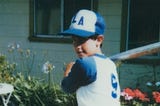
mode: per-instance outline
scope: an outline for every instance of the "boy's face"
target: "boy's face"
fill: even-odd
[[[103,36],[99,36],[101,35],[97,36],[97,37],[93,39],[94,38],[85,38],[76,36],[72,36],[73,40],[73,43],[75,51],[78,57],[81,57],[79,58],[90,56],[96,53],[101,53],[101,49],[100,46],[103,40]]]

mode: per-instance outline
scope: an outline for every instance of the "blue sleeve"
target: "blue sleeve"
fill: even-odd
[[[61,85],[62,88],[65,92],[70,93],[74,93],[80,86],[84,86],[89,84],[95,81],[96,80],[96,76],[97,72],[96,69],[96,65],[94,59],[90,57],[86,57],[88,58],[82,58],[77,60],[75,64],[73,66],[71,70],[71,71],[67,77],[63,78]]]

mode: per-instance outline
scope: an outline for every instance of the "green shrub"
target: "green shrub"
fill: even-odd
[[[6,61],[6,57],[4,55],[0,55],[0,83],[9,83],[13,85],[14,87],[14,91],[10,99],[9,106],[77,106],[75,95],[76,94],[70,95],[69,95],[63,92],[58,84],[53,84],[53,83],[49,81],[49,83],[45,82],[41,82],[41,81],[33,77],[29,76],[25,76],[20,73],[14,73],[14,72],[16,65],[14,64],[10,64],[10,63]],[[2,100],[1,99],[0,104],[2,104]],[[48,75],[50,75],[49,73]]]

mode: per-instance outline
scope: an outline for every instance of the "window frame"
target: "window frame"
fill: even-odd
[[[35,7],[34,9],[35,3],[34,5],[35,1],[34,3],[35,0],[30,0],[29,3],[29,10],[30,8],[29,13],[29,38],[28,36],[29,41],[36,42],[44,42],[59,43],[72,43],[72,41],[71,37],[67,37],[62,35],[61,37],[61,35],[57,36],[45,35],[36,35],[35,32],[35,28],[34,24],[35,26],[35,20],[34,18],[35,14],[34,16],[35,9],[34,11]],[[61,29],[60,27],[61,31],[65,30],[62,28],[64,28],[64,24],[63,20],[64,16],[64,4],[63,6],[64,0],[61,0],[61,8],[60,6],[61,10],[61,27],[60,25]],[[97,11],[98,1],[99,0],[91,0],[91,10]],[[56,35],[55,33],[54,35]]]
[[[122,16],[121,20],[122,18],[121,23],[122,21],[121,26],[121,39],[120,48],[120,52],[122,52],[126,51],[128,47],[127,48],[128,44],[127,46],[128,42],[127,44],[128,41],[126,40],[128,40],[129,32],[128,33],[129,29],[129,7],[130,9],[129,4],[130,0],[122,0]],[[124,61],[125,63],[136,64],[145,64],[156,65],[160,65],[160,53],[158,53],[158,56],[144,56],[129,60]]]

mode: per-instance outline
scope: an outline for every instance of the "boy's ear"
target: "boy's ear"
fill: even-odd
[[[102,35],[98,35],[96,41],[97,41],[97,45],[96,46],[101,48],[102,47],[102,43],[104,39],[104,36]]]
[[[104,36],[103,35],[99,35],[98,37],[97,35],[97,41],[102,43],[104,39]]]

